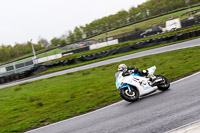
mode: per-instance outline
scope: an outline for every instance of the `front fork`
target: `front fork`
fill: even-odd
[[[128,86],[128,89],[130,93],[132,92],[130,86]]]
[[[127,86],[123,86],[128,88],[128,92],[131,93],[132,91],[130,86],[129,85],[125,85]],[[121,88],[121,87],[122,86],[118,87]]]

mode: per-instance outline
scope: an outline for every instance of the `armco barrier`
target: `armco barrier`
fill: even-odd
[[[2,68],[0,68],[0,74],[3,73],[7,72],[6,71],[6,68],[4,67]]]
[[[10,73],[8,76],[8,74],[5,76],[0,77],[0,84],[6,83],[9,82],[16,80],[18,80],[29,76],[36,70],[37,66],[34,66],[34,67],[27,69],[26,70],[17,72],[18,70],[15,71],[18,73]],[[19,65],[18,67],[20,68],[22,66]]]
[[[89,51],[90,50],[89,46],[87,46],[77,49],[65,52],[62,53],[62,55],[69,54],[69,53],[73,53],[73,54],[82,52]]]
[[[0,77],[0,84],[2,84],[6,82],[4,77]]]
[[[36,63],[39,63],[37,64],[42,63],[53,60],[60,58],[62,58],[62,54],[55,54],[57,55],[53,55],[45,57],[40,58],[36,60]]]
[[[114,39],[116,40],[113,40],[105,42],[94,44],[90,45],[89,48],[91,50],[100,48],[112,45],[117,44],[119,43],[118,39]]]

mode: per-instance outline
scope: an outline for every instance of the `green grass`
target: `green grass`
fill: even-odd
[[[38,56],[36,57],[44,57],[57,54],[62,53],[70,50],[63,49],[57,48],[55,49],[41,54],[36,55]]]
[[[42,126],[58,121],[72,117],[101,107],[115,102],[120,100],[119,91],[115,87],[114,75],[117,69],[117,66],[121,63],[125,63],[129,66],[136,66],[140,69],[145,69],[156,64],[157,68],[156,74],[160,74],[165,76],[171,80],[175,79],[186,74],[200,70],[200,46],[191,48],[168,52],[155,55],[147,56],[129,60],[111,64],[89,69],[63,75],[46,79],[36,81],[29,83],[24,83],[16,86],[5,88],[0,90],[0,108],[1,106],[0,115],[0,133],[13,132],[21,132],[25,130]]]

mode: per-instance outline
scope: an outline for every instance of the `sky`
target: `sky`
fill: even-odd
[[[60,37],[68,31],[71,30],[73,31],[76,26],[84,26],[89,23],[96,19],[99,19],[105,16],[108,16],[112,14],[116,14],[119,10],[124,10],[128,11],[131,7],[136,6],[148,0],[0,0],[0,45],[4,44],[5,45],[15,45],[15,43],[25,43],[28,41],[32,40],[33,43],[37,43],[40,38],[44,38],[49,41],[55,37]]]

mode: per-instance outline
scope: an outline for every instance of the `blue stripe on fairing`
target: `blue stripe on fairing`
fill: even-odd
[[[126,88],[131,86],[129,85],[125,84],[127,85],[123,85],[119,88]]]
[[[123,88],[130,87],[130,86],[126,84],[125,86],[124,84],[119,88]],[[116,85],[118,89],[120,85],[121,84],[117,81],[119,80],[116,80]]]

